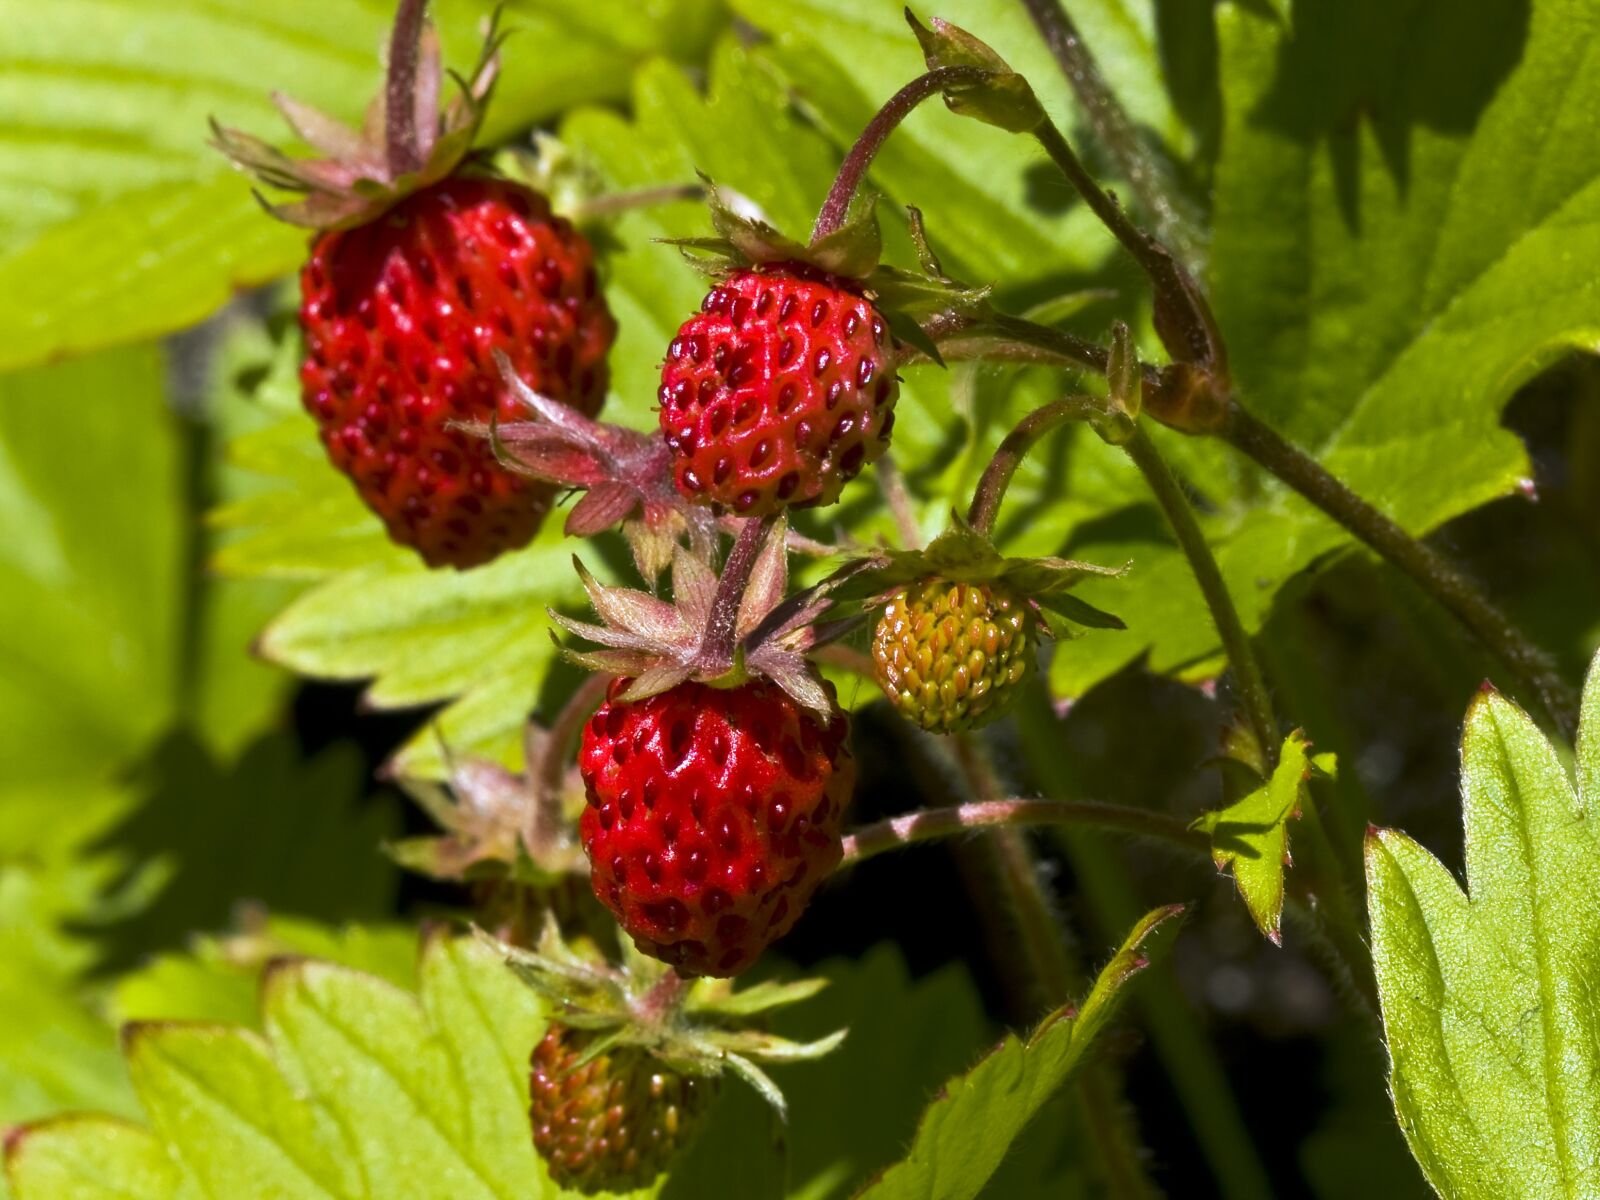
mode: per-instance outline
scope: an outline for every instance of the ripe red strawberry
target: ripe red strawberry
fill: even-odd
[[[834,503],[845,484],[889,445],[898,390],[892,359],[893,340],[882,316],[855,282],[794,261],[736,270],[707,294],[700,313],[683,323],[668,352],[659,393],[661,429],[673,454],[674,476],[680,491],[691,499],[723,505],[742,515],[763,515],[781,508]]]
[[[579,1060],[598,1034],[555,1023],[531,1055],[530,1117],[534,1142],[553,1183],[585,1193],[631,1191],[649,1185],[691,1139],[719,1086],[718,1076],[697,1077],[674,1070],[637,1045],[624,1043],[580,1065]]]
[[[474,566],[530,541],[554,498],[555,488],[514,473],[497,463],[490,440],[448,426],[456,421],[516,420],[521,406],[502,386],[492,353],[504,352],[518,376],[534,390],[593,416],[604,401],[608,378],[605,359],[616,329],[598,287],[590,244],[537,193],[509,181],[455,176],[410,196],[373,223],[319,236],[301,276],[307,356],[301,374],[305,406],[317,420],[331,461],[347,474],[397,542],[414,546],[430,565]]]
[[[396,542],[414,547],[430,566],[472,567],[529,542],[552,502],[555,489],[501,467],[488,440],[452,426],[458,422],[517,418],[522,408],[505,390],[493,355],[504,353],[517,375],[534,390],[593,416],[602,404],[608,381],[605,359],[616,328],[598,288],[591,246],[538,192],[473,168],[466,157],[496,71],[492,42],[469,90],[439,114],[437,43],[430,33],[422,39],[423,63],[415,63],[422,4],[408,0],[400,21],[410,21],[417,94],[409,129],[391,125],[382,144],[290,100],[277,101],[296,130],[328,158],[293,161],[248,135],[217,129],[218,148],[270,184],[307,193],[307,200],[273,209],[283,219],[318,231],[302,275],[301,323],[308,353],[302,369],[303,399],[334,465],[346,474]]]
[[[620,699],[630,681],[617,681],[584,731],[579,763],[589,796],[579,829],[591,862],[593,887],[643,952],[675,965],[682,974],[731,976],[749,967],[766,946],[789,931],[814,891],[842,859],[840,827],[856,773],[846,742],[848,719],[839,712],[826,722],[770,681],[760,680],[727,689],[691,681],[632,703]]]

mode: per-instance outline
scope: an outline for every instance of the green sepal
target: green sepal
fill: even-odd
[[[865,279],[877,269],[882,253],[882,241],[876,213],[879,194],[866,188],[860,188],[852,196],[844,219],[838,228],[816,240],[803,250],[803,260],[832,274],[848,278]]]
[[[1057,591],[1036,597],[1038,605],[1077,625],[1097,629],[1126,629],[1125,623],[1114,614],[1105,611],[1065,591]]]
[[[930,71],[950,67],[979,67],[990,73],[980,81],[945,88],[944,99],[951,111],[1017,133],[1029,132],[1046,122],[1046,114],[1027,80],[1012,69],[998,53],[972,34],[940,18],[930,18],[931,28],[923,26],[908,8],[905,15],[920,45]]]
[[[1001,582],[1041,604],[1089,577],[1117,577],[1127,572],[1127,565],[1115,568],[1060,558],[1005,558],[994,546],[991,540],[953,513],[951,526],[920,551],[883,551],[864,568],[859,559],[842,569],[854,572],[831,592],[838,601],[865,600],[897,586],[920,579],[939,578],[962,583]],[[1120,627],[1117,617],[1085,604],[1081,606],[1102,628]]]

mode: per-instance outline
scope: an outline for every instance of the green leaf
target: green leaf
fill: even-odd
[[[381,86],[378,53],[394,6],[372,0],[278,0],[269,7],[245,0],[179,6],[158,0],[0,0],[0,27],[6,28],[9,69],[0,96],[8,127],[0,155],[0,370],[170,331],[203,318],[239,288],[287,273],[303,255],[304,234],[266,219],[251,199],[247,182],[206,145],[208,116],[274,139],[284,128],[267,95],[278,88],[352,121]],[[621,98],[631,65],[654,52],[696,57],[717,22],[716,0],[594,0],[578,9],[546,0],[510,0],[505,23],[519,32],[504,48],[505,67],[484,135],[492,141],[579,101]],[[434,6],[450,64],[468,64],[476,57],[479,23],[493,6],[484,0],[442,0]]]
[[[1481,692],[1468,712],[1462,750],[1462,792],[1467,884],[1465,894],[1442,864],[1413,840],[1393,830],[1375,831],[1367,839],[1366,862],[1373,953],[1392,1065],[1391,1089],[1400,1124],[1425,1175],[1441,1195],[1454,1198],[1590,1196],[1600,1188],[1600,1000],[1592,984],[1600,970],[1600,842],[1592,822],[1600,785],[1600,669],[1590,668],[1579,738],[1576,790],[1555,750],[1520,709],[1493,691]]]
[[[179,704],[179,604],[184,552],[179,430],[163,399],[164,365],[157,349],[140,349],[0,378],[0,517],[10,533],[0,551],[0,649],[6,665],[0,676],[0,760],[8,765],[2,789],[46,779],[90,779],[137,752],[175,717]],[[73,419],[87,399],[103,400],[94,419]]]
[[[1191,827],[1204,831],[1212,839],[1212,854],[1218,870],[1231,869],[1240,894],[1261,933],[1276,944],[1281,944],[1281,922],[1285,885],[1285,869],[1290,860],[1288,821],[1299,816],[1311,767],[1305,737],[1297,730],[1284,741],[1278,763],[1269,778],[1228,807],[1203,814]]]
[[[17,1194],[24,1185],[32,1194],[62,1200],[190,1200],[196,1193],[183,1187],[179,1171],[157,1139],[144,1129],[112,1117],[69,1115],[13,1132],[6,1140],[6,1176]]]
[[[1499,418],[1511,392],[1570,348],[1593,349],[1600,327],[1600,302],[1590,265],[1600,251],[1600,130],[1581,116],[1600,104],[1600,77],[1584,68],[1599,36],[1595,0],[1536,0],[1492,4],[1466,21],[1451,0],[1415,0],[1399,21],[1391,4],[1360,0],[1341,6],[1297,5],[1292,27],[1258,4],[1230,3],[1218,9],[1224,130],[1217,171],[1209,286],[1242,401],[1410,531],[1418,534],[1515,488],[1529,470],[1525,451]],[[1057,688],[1075,695],[1148,649],[1154,668],[1201,675],[1215,668],[1216,643],[1180,558],[1157,523],[1129,516],[1103,526],[1071,547],[1080,557],[1126,552],[1137,564],[1126,589],[1085,589],[1128,620],[1128,636],[1086,639],[1054,663]],[[1215,514],[1205,526],[1248,628],[1258,629],[1281,582],[1351,539],[1306,503],[1215,452],[1176,447],[1189,480]]]
[[[1124,985],[1147,965],[1159,942],[1146,944],[1155,932],[1182,912],[1181,905],[1152,911],[1135,926],[1112,961],[1103,969],[1081,1007],[1064,1009],[1046,1018],[1025,1043],[1013,1035],[969,1072],[950,1081],[925,1114],[908,1157],[891,1168],[861,1194],[864,1200],[964,1200],[977,1195],[997,1168],[1007,1149],[1037,1112],[1069,1080],[1120,1003]]]
[[[365,971],[401,987],[416,987],[416,934],[412,928],[400,925],[350,925],[337,928],[292,917],[271,916],[257,928],[253,920],[238,932],[224,936],[199,938],[187,952],[162,954],[115,981],[109,1005],[114,1022],[165,1020],[203,1021],[253,1027],[259,1024],[258,988],[261,969],[275,958],[290,956],[312,957]]]
[[[1066,202],[1067,189],[1043,203],[1037,170],[1038,151],[1030,142],[957,118],[931,103],[909,117],[889,139],[873,165],[872,182],[898,203],[923,208],[929,232],[955,276],[982,283],[999,278],[1013,286],[1092,268],[1109,253],[1110,240],[1081,206]],[[849,146],[884,101],[925,69],[916,40],[908,33],[902,0],[735,0],[734,9],[754,26],[777,36],[764,55],[782,71],[805,107],[841,146]],[[1156,33],[1156,5],[1149,0],[1090,0],[1072,5],[1072,16],[1137,123],[1182,156],[1194,144],[1165,90]],[[980,0],[950,0],[934,8],[915,6],[923,17],[931,11],[982,38],[1031,83],[1050,112],[1076,111],[1077,102],[1021,5],[1000,5]]]
[[[220,763],[191,737],[177,735],[164,742],[143,769],[138,803],[123,820],[105,831],[89,850],[115,851],[130,867],[108,892],[105,914],[80,918],[80,927],[104,943],[103,966],[124,967],[149,949],[176,946],[193,931],[224,927],[240,901],[252,901],[273,911],[333,919],[375,919],[391,911],[398,874],[378,845],[399,831],[393,802],[362,803],[363,765],[352,745],[336,746],[304,762],[290,739],[280,735],[257,740],[233,762]],[[138,903],[117,903],[130,894]]]
[[[897,1159],[913,1134],[925,1099],[948,1077],[968,1065],[992,1037],[972,980],[958,964],[914,981],[896,948],[880,944],[859,961],[834,960],[822,966],[829,985],[816,997],[772,1014],[773,1032],[805,1043],[847,1026],[850,1032],[843,1048],[816,1062],[772,1065],[770,1072],[788,1099],[792,1120],[786,1132],[789,1186],[786,1193],[771,1118],[751,1093],[740,1087],[727,1088],[704,1133],[671,1176],[663,1193],[666,1200],[704,1200],[709,1197],[788,1196],[790,1200],[843,1200],[875,1172]]]
[[[16,1200],[59,1200],[64,1178],[83,1200],[111,1200],[129,1195],[117,1172],[90,1170],[91,1165],[125,1163],[142,1188],[138,1200],[193,1196],[293,1196],[339,1200],[389,1196],[434,1200],[512,1200],[560,1195],[536,1158],[526,1125],[527,1057],[544,1024],[537,1002],[492,953],[470,940],[438,936],[423,947],[417,995],[348,968],[301,960],[278,960],[261,985],[264,1035],[227,1025],[177,1022],[135,1024],[124,1037],[129,1070],[154,1138],[99,1118],[27,1127],[8,1145],[7,1168]],[[165,1173],[146,1169],[160,1159],[172,1165]]]

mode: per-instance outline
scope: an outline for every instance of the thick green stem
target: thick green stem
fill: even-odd
[[[1230,663],[1247,720],[1261,747],[1266,763],[1275,763],[1278,750],[1279,732],[1266,684],[1250,641],[1219,568],[1190,505],[1175,477],[1145,430],[1139,427],[1124,448],[1148,483],[1173,532],[1199,586]]]
[[[1138,201],[1153,219],[1158,236],[1178,249],[1185,258],[1193,261],[1198,249],[1190,215],[1181,211],[1166,171],[1133,124],[1102,75],[1098,65],[1060,0],[1021,0],[1079,100],[1095,134],[1115,162]]]
[[[1024,417],[1000,444],[978,483],[968,514],[968,522],[976,531],[987,534],[992,531],[1004,495],[1015,472],[1034,444],[1052,430],[1069,421],[1090,419],[1103,413],[1103,405],[1088,396],[1070,396],[1043,406]]]
[[[1151,280],[1154,291],[1156,328],[1171,356],[1180,362],[1197,364],[1220,377],[1226,376],[1226,352],[1209,306],[1194,279],[1168,248],[1136,226],[1111,196],[1102,189],[1075,154],[1066,138],[1047,120],[1036,128],[1033,134],[1063,174]]]
[[[856,829],[845,837],[842,869],[893,849],[984,829],[997,830],[1044,826],[1068,825],[1154,839],[1204,856],[1210,853],[1209,837],[1170,816],[1149,810],[1096,802],[1022,799],[1002,799],[920,810]]]
[[[1366,543],[1452,613],[1489,651],[1508,666],[1561,732],[1569,738],[1574,734],[1579,696],[1560,674],[1551,658],[1531,641],[1459,569],[1427,545],[1411,535],[1269,427],[1235,404],[1220,435]]]

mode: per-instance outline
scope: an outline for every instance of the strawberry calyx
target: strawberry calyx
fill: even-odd
[[[864,602],[871,608],[882,607],[895,592],[912,583],[940,580],[953,584],[998,585],[1023,598],[1044,617],[1048,630],[1058,639],[1078,636],[1075,627],[1124,629],[1121,619],[1070,594],[1070,589],[1086,579],[1121,577],[1129,566],[1111,567],[1056,557],[1007,557],[1001,554],[987,535],[975,529],[954,512],[948,529],[920,550],[880,550],[870,557],[854,560],[817,587],[836,603]]]
[[[575,556],[574,562],[600,623],[580,621],[550,609],[551,620],[571,634],[596,644],[596,650],[563,649],[569,660],[588,669],[630,681],[619,698],[628,702],[646,699],[691,680],[722,688],[738,687],[757,677],[770,679],[798,703],[827,719],[835,710],[834,701],[807,655],[853,627],[853,620],[820,624],[831,602],[825,591],[813,589],[785,599],[788,580],[786,523],[781,519],[748,523],[719,577],[708,560],[682,544],[674,547],[671,579],[673,599],[669,602],[647,592],[600,584]],[[742,542],[750,561],[739,565]]]
[[[274,205],[256,193],[266,211],[287,223],[321,231],[348,229],[367,224],[406,198],[454,174],[469,157],[498,73],[502,34],[491,19],[478,63],[468,78],[449,73],[458,90],[441,109],[440,101],[445,77],[437,31],[422,18],[423,2],[406,0],[395,23],[386,88],[372,101],[360,131],[305,103],[275,92],[272,99],[296,135],[321,155],[296,159],[254,135],[211,122],[214,147],[269,188],[302,194],[303,200]]]
[[[782,1093],[756,1063],[803,1061],[824,1057],[845,1039],[846,1030],[803,1044],[760,1029],[758,1022],[772,1011],[811,998],[827,985],[826,978],[805,979],[787,983],[767,982],[735,990],[731,980],[707,977],[688,980],[662,962],[641,953],[623,939],[621,964],[616,966],[591,949],[578,949],[564,941],[555,919],[548,918],[534,950],[512,946],[476,929],[478,938],[500,955],[517,978],[544,998],[552,1021],[594,1033],[574,1067],[621,1047],[638,1048],[672,1070],[691,1076],[715,1078],[728,1070],[748,1081],[781,1114],[786,1110]]]
[[[881,262],[882,242],[876,211],[879,195],[865,188],[853,194],[839,224],[804,244],[770,225],[754,202],[702,175],[715,237],[664,240],[678,247],[692,266],[716,280],[750,269],[779,269],[859,293],[870,301],[898,340],[940,361],[937,349],[922,331],[919,318],[940,312],[976,316],[986,313],[991,286],[974,287],[947,276],[929,245],[920,209],[907,209],[910,232],[918,254],[920,273]]]
[[[587,861],[575,834],[577,817],[584,807],[584,787],[576,766],[563,751],[568,738],[561,732],[530,721],[524,730],[524,772],[514,773],[494,761],[476,758],[454,759],[447,754],[448,782],[401,776],[396,782],[440,826],[441,834],[408,837],[386,844],[385,850],[399,865],[435,879],[460,882],[509,881],[547,889],[587,872]]]
[[[526,409],[526,421],[460,422],[457,427],[490,440],[497,460],[510,470],[529,477],[586,493],[569,512],[563,529],[570,536],[586,538],[620,525],[643,577],[654,581],[671,562],[675,548],[685,536],[702,558],[710,555],[715,540],[716,522],[709,512],[686,503],[672,483],[670,452],[659,434],[648,434],[593,419],[534,390],[521,379],[502,353],[495,356],[507,392]]]

